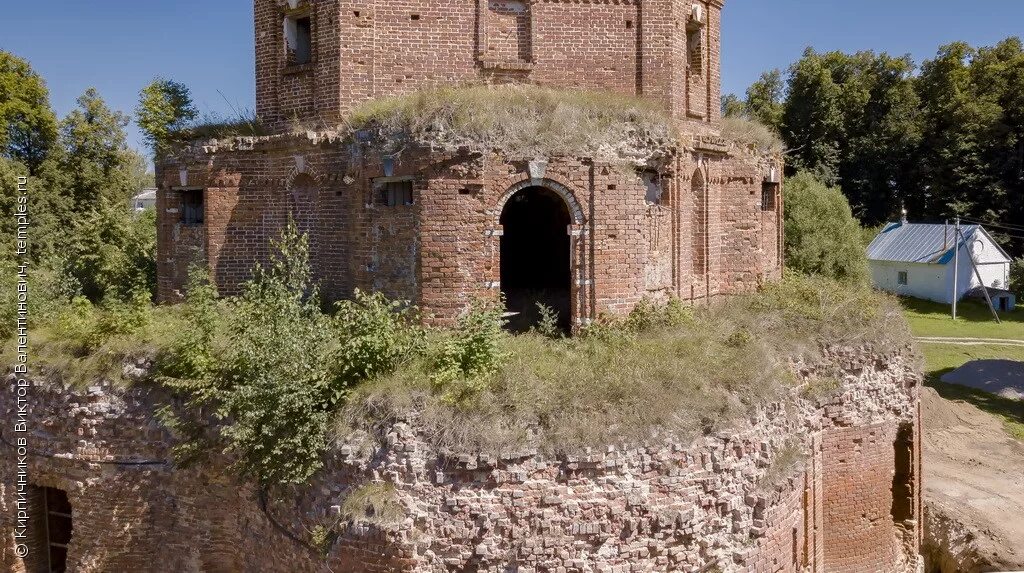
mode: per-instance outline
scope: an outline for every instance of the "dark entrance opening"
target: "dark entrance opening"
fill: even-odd
[[[48,487],[31,486],[29,499],[31,500],[35,545],[39,550],[34,559],[34,570],[50,573],[64,573],[67,569],[68,548],[72,535],[72,507],[65,491]]]
[[[523,332],[537,324],[540,318],[538,303],[548,307],[557,313],[559,327],[567,333],[570,328],[570,298],[571,286],[569,226],[571,222],[570,212],[564,200],[555,192],[543,187],[529,187],[518,192],[509,199],[505,206],[500,219],[503,229],[501,244],[501,286],[508,310],[512,314],[507,327],[514,332]]]

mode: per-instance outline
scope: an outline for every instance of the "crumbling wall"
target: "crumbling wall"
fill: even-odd
[[[825,361],[793,366],[805,383],[830,375],[844,381],[841,392],[817,401],[795,399],[805,388],[796,387],[792,401],[767,405],[732,431],[644,447],[625,445],[554,457],[523,447],[523,451],[499,458],[438,452],[418,432],[414,415],[381,428],[379,436],[354,435],[333,450],[323,471],[308,485],[262,492],[232,477],[228,460],[219,455],[192,467],[178,467],[169,462],[172,439],[152,417],[153,405],[168,400],[159,392],[142,388],[124,392],[95,386],[86,391],[40,385],[33,389],[31,482],[67,491],[74,510],[74,533],[69,551],[70,571],[379,571],[520,570],[727,571],[915,571],[918,565],[918,484],[907,490],[893,489],[894,455],[904,429],[916,427],[919,380],[905,351],[885,352],[862,348],[830,351]],[[390,483],[404,516],[395,523],[337,522],[347,496],[367,483]],[[6,571],[26,571],[12,549],[13,451],[1,448],[0,498],[3,541],[0,557]],[[314,548],[311,533],[319,526],[337,524],[339,535],[332,547]],[[0,412],[14,408],[10,390],[0,396]],[[894,495],[914,498],[894,505]]]
[[[643,169],[569,155],[534,161],[510,159],[498,152],[442,151],[413,147],[393,158],[334,134],[296,137],[281,136],[214,142],[188,150],[160,164],[158,212],[158,257],[159,299],[176,300],[185,286],[189,264],[206,261],[222,294],[236,294],[256,263],[267,263],[271,244],[292,216],[309,234],[312,270],[327,299],[347,299],[355,288],[385,293],[389,298],[413,301],[440,324],[453,321],[474,298],[496,297],[501,291],[501,209],[517,190],[540,185],[559,192],[571,213],[571,319],[576,326],[605,315],[626,315],[641,299],[704,301],[722,295],[752,292],[766,280],[781,276],[780,234],[781,202],[763,208],[762,182],[773,161],[740,150],[723,141],[691,148],[665,149],[666,157]],[[181,190],[197,189],[204,193],[206,216],[202,226],[181,223]],[[381,182],[406,178],[412,186],[412,204],[385,205],[379,196]]]
[[[335,126],[357,105],[375,98],[403,95],[431,86],[476,83],[524,83],[572,89],[589,89],[646,97],[662,106],[680,123],[701,131],[717,131],[719,122],[721,1],[634,0],[587,2],[556,0],[537,2],[518,0],[453,0],[441,3],[427,0],[290,1],[258,0],[254,2],[255,36],[256,113],[278,134],[298,128]],[[285,44],[284,18],[298,15],[311,17],[313,58],[308,64],[289,64]],[[703,53],[699,75],[694,64],[688,64],[686,35],[679,27],[689,24],[703,29]],[[700,104],[687,105],[687,74],[701,77],[703,89],[688,95]],[[699,5],[704,21],[692,21],[693,7]]]

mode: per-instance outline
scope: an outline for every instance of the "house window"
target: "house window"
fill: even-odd
[[[39,525],[43,530],[40,534],[45,536],[45,568],[41,569],[53,573],[64,573],[67,569],[68,546],[71,540],[73,527],[72,520],[72,507],[65,492],[55,488],[32,486],[31,492],[34,503],[34,517]]]
[[[182,192],[182,222],[186,225],[202,225],[204,222],[204,194],[203,190],[187,190]]]
[[[904,286],[908,285],[908,273],[905,271],[899,271],[897,279],[898,284]]]
[[[405,205],[411,205],[414,203],[413,194],[413,181],[409,179],[396,181],[387,181],[378,183],[377,187],[379,204],[390,207]]]
[[[285,31],[288,65],[301,65],[310,63],[312,59],[312,18],[308,15],[289,17],[285,18]]]
[[[776,210],[777,194],[777,185],[772,183],[762,183],[761,206],[762,211],[768,211],[773,212]]]

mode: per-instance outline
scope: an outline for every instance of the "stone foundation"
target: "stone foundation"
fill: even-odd
[[[793,365],[800,377],[840,378],[845,384],[835,397],[815,402],[803,399],[768,405],[731,431],[647,448],[607,448],[573,456],[551,457],[528,450],[507,459],[439,454],[416,432],[414,417],[381,429],[379,436],[356,436],[335,448],[313,484],[266,494],[233,478],[226,459],[216,458],[186,469],[168,463],[172,439],[152,417],[153,405],[167,400],[158,391],[139,388],[121,393],[98,387],[85,391],[38,386],[33,390],[31,483],[68,492],[75,530],[68,551],[69,571],[600,571],[897,572],[918,570],[921,524],[918,399],[920,382],[906,351],[881,353],[862,348],[833,351],[820,363]],[[310,543],[318,526],[333,526],[348,494],[375,481],[390,484],[404,517],[383,526],[364,521],[337,523],[338,538],[322,553]],[[37,549],[24,561],[14,556],[14,451],[3,447],[0,492],[4,536],[0,558],[6,572],[36,571],[41,553]],[[4,392],[1,411],[12,411],[12,391]]]

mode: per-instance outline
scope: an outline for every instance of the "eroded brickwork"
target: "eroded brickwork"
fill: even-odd
[[[798,378],[832,377],[844,381],[840,392],[818,403],[802,399],[799,385],[788,403],[769,404],[733,430],[686,441],[671,440],[643,448],[607,448],[573,457],[548,457],[529,449],[502,457],[444,454],[430,447],[416,429],[415,417],[383,427],[379,439],[356,435],[336,447],[312,483],[264,495],[232,477],[228,460],[216,455],[202,464],[182,468],[168,463],[172,440],[153,418],[153,408],[167,397],[141,387],[126,393],[98,387],[83,391],[39,385],[33,390],[30,480],[66,491],[73,507],[74,532],[69,549],[69,570],[83,572],[128,571],[346,571],[628,571],[821,572],[844,571],[897,573],[917,571],[920,528],[919,450],[896,453],[916,440],[920,379],[906,350],[835,349],[813,364],[793,364]],[[309,547],[316,525],[333,524],[346,496],[367,483],[392,483],[402,516],[395,525],[381,528],[363,521],[341,522],[338,540],[323,554]],[[0,521],[4,534],[0,558],[6,572],[32,571],[12,553],[13,450],[0,447]],[[15,407],[11,390],[0,395],[0,412]],[[800,462],[789,471],[778,470],[794,460]],[[794,447],[799,455],[781,455]]]
[[[388,172],[372,152],[353,154],[349,147],[299,136],[280,136],[202,146],[161,169],[158,244],[159,298],[174,301],[186,283],[189,264],[206,261],[223,294],[235,293],[250,276],[254,263],[267,261],[271,246],[291,215],[310,236],[313,271],[328,299],[347,298],[355,288],[382,292],[393,298],[413,301],[442,323],[456,317],[473,298],[496,296],[501,291],[502,208],[516,192],[532,186],[557,190],[572,215],[569,266],[573,324],[583,324],[602,315],[624,314],[643,298],[702,301],[719,295],[747,292],[781,273],[780,233],[781,201],[763,209],[764,174],[778,163],[731,146],[718,153],[695,146],[666,159],[656,170],[639,170],[572,156],[549,158],[543,176],[531,173],[528,161],[512,160],[496,154],[452,153],[407,150]],[[204,225],[189,225],[182,222],[182,196],[189,188],[205,192],[206,215]],[[409,179],[412,204],[387,205],[379,198],[380,180]]]
[[[570,0],[453,0],[442,2],[427,0],[255,0],[257,114],[282,131],[292,125],[335,124],[349,111],[367,100],[406,93],[429,86],[486,82],[517,82],[565,88],[605,90],[645,97],[662,103],[674,118],[696,129],[719,122],[721,0],[600,0],[586,3]],[[285,19],[300,17],[311,18],[313,60],[303,64],[290,63],[287,47]]]
[[[546,299],[571,329],[603,316],[627,314],[641,299],[707,301],[717,296],[752,291],[759,283],[781,275],[781,198],[766,205],[762,198],[769,172],[781,172],[781,157],[766,157],[719,137],[720,31],[722,4],[719,0],[601,0],[592,2],[503,0],[355,0],[255,0],[257,112],[276,135],[204,142],[158,162],[158,296],[165,302],[179,298],[191,264],[206,263],[223,294],[238,293],[256,263],[267,261],[273,241],[291,216],[309,236],[314,274],[328,299],[343,299],[359,288],[414,302],[435,322],[450,323],[476,297],[517,297],[506,288],[520,277],[504,276],[502,210],[515,192],[541,187],[560,196],[570,217],[568,255],[561,268],[571,278]],[[500,153],[408,148],[385,161],[379,150],[332,129],[359,103],[429,87],[482,81],[521,83],[607,91],[643,97],[662,105],[680,135],[645,163],[611,162],[573,153],[547,158],[509,157]],[[183,196],[197,193],[204,197],[205,222],[191,225],[184,217]],[[410,200],[388,205],[378,194],[397,178],[408,178]],[[300,29],[309,29],[308,61],[295,59],[307,50],[295,48]],[[539,250],[562,249],[563,238]],[[544,167],[530,169],[530,160],[539,160]],[[548,293],[549,283],[533,289]]]

